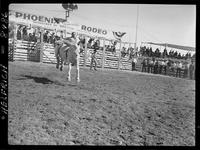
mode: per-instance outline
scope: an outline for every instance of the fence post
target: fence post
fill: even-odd
[[[103,39],[103,47],[102,60],[102,69],[104,69],[105,59],[105,47],[106,49],[105,44],[105,39]]]
[[[84,67],[86,67],[87,57],[87,45],[88,37],[85,37],[85,43],[84,56]]]
[[[118,64],[118,70],[120,70],[121,57],[121,40],[120,43],[119,53]]]

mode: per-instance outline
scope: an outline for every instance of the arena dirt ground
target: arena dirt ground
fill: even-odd
[[[165,76],[148,74],[137,72],[110,70],[106,70],[90,71],[89,68],[80,67],[80,77],[81,81],[78,85],[73,77],[72,82],[66,82],[66,65],[63,72],[58,71],[53,64],[47,64],[39,63],[14,61],[16,62],[9,62],[9,89],[8,96],[9,100],[8,131],[8,142],[12,145],[125,145],[146,146],[150,145],[159,146],[165,145],[166,146],[195,146],[195,81]],[[72,70],[72,76],[75,76],[75,67]]]

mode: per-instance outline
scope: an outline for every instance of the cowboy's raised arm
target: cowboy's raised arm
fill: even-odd
[[[64,39],[63,38],[63,42],[69,46],[74,45],[76,45],[76,41],[74,41],[69,37]]]

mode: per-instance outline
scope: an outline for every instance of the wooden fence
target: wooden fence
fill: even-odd
[[[41,61],[44,63],[56,63],[54,48],[52,44],[45,43],[45,44],[41,46],[42,45],[32,42],[25,41],[19,40],[15,40],[14,44],[11,44],[10,44],[9,49],[9,58],[10,62],[12,60],[30,61],[41,62]],[[119,49],[117,53],[113,53],[108,51],[105,51],[105,59],[104,68],[117,69],[118,69],[119,53]],[[125,70],[131,70],[131,64],[132,63],[128,62],[128,56],[125,57],[120,60],[120,69]],[[96,59],[97,57],[97,67],[102,68],[102,64],[103,50],[97,50]],[[91,61],[91,57],[90,57],[93,51],[93,49],[88,49],[86,62],[86,66],[90,66]],[[83,66],[84,64],[84,50],[80,55],[80,65]],[[10,38],[8,43],[12,43],[12,41]],[[14,46],[12,47],[11,45],[12,45]],[[42,52],[41,50],[42,48]]]
[[[29,61],[40,62],[40,45],[38,43],[25,41],[18,40],[12,41],[14,40],[9,40],[9,48],[8,57],[10,61],[18,60],[23,61]]]

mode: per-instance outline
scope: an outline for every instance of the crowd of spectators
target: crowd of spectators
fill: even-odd
[[[150,58],[148,57],[143,60],[141,64],[142,64],[142,72],[146,72],[150,73],[159,74],[167,75],[177,77],[186,78],[195,79],[195,68],[194,61],[191,61],[191,63],[181,60],[183,61],[175,61],[172,59],[157,59],[154,57]]]
[[[23,25],[19,25],[17,29],[17,40],[22,40],[34,42],[37,42],[37,40],[41,33],[39,32],[37,28],[33,28]]]
[[[196,56],[191,56],[191,53],[184,54],[182,55],[176,51],[171,50],[170,49],[169,54],[165,48],[163,52],[162,52],[157,48],[153,53],[153,51],[151,47],[150,48],[145,46],[141,47],[140,48],[139,54],[146,57],[166,58],[185,59],[186,59]],[[41,35],[41,32],[36,28],[29,27],[24,25],[18,25],[17,32],[17,38],[18,40],[22,40],[34,42],[37,42]],[[55,44],[55,41],[61,38],[63,38],[63,31],[60,31],[59,34],[52,31],[46,30],[43,35],[43,42],[46,43]],[[124,57],[128,54],[131,58],[133,54],[134,56],[134,49],[131,47],[128,48],[122,47],[121,54],[122,57]],[[106,51],[115,52],[116,52],[116,47],[117,41],[114,41],[114,42],[108,45],[105,45]],[[95,38],[90,38],[87,43],[87,47],[90,48],[94,49]],[[84,46],[86,41],[85,38],[82,38],[81,41]],[[103,50],[103,46],[102,48],[99,44],[99,49],[102,50]]]
[[[130,59],[135,56],[135,55],[137,52],[137,48],[136,50],[136,51],[135,51],[133,47],[125,48],[127,47],[122,47],[121,53],[121,57],[124,57],[128,55]]]
[[[188,53],[184,55],[184,54],[182,55],[176,51],[171,50],[170,49],[169,54],[165,48],[163,52],[159,52],[161,51],[157,48],[155,51],[156,52],[153,52],[151,46],[150,48],[145,46],[144,47],[140,47],[140,52],[142,56],[150,57],[165,58],[180,59],[187,59],[193,57],[192,55],[191,57],[191,53]]]
[[[41,38],[41,32],[38,31],[38,30],[31,27],[29,27],[25,25],[18,25],[17,32],[17,40],[21,40],[33,42],[37,42],[37,40]],[[55,44],[55,41],[60,39],[64,37],[63,31],[60,31],[59,34],[49,30],[45,30],[43,36],[43,41],[44,43]],[[87,44],[87,48],[95,49],[93,48],[96,46],[95,43],[99,43],[98,48],[100,49],[98,50],[103,50],[103,46],[100,46],[100,41],[97,39],[91,37],[88,41]],[[116,49],[117,41],[113,41],[115,42],[111,42],[109,45],[105,45],[106,52],[107,51],[109,51],[115,53],[116,51]],[[79,38],[80,41],[83,46],[84,47],[85,47],[85,43],[86,41],[84,37],[80,38],[82,39]]]
[[[21,40],[33,42],[37,42],[37,40],[41,38],[41,32],[38,32],[38,30],[31,27],[30,27],[23,25],[18,25],[17,32],[17,40]],[[56,33],[54,31],[46,30],[45,29],[43,36],[43,41],[44,43],[55,44],[55,41],[60,39],[65,37],[63,31],[60,31]],[[100,42],[99,40],[94,38],[90,38],[87,43],[87,47],[92,49],[96,46],[95,43],[99,43],[98,46],[99,49],[102,50],[104,49],[102,48],[104,47],[100,46]],[[106,47],[106,51],[116,52],[116,46],[117,42],[115,40],[114,43],[104,46]],[[83,45],[83,49],[85,47],[85,43],[86,41],[84,37],[80,38],[79,37],[79,42]]]
[[[18,25],[17,32],[17,40],[22,40],[26,41],[37,42],[38,39],[39,41],[41,37],[41,33],[38,28],[29,27],[24,25]],[[60,31],[60,35],[59,36],[53,31],[45,30],[43,36],[43,42],[46,43],[54,44],[55,42],[55,40],[60,39],[58,38],[63,37],[63,31]]]

